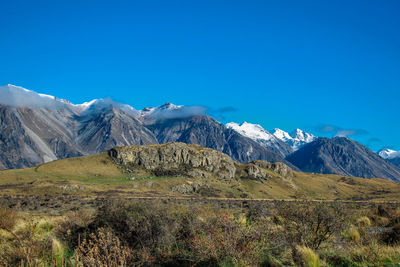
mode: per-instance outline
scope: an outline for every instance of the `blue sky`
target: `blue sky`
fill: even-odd
[[[107,97],[129,104],[138,109],[170,102],[178,104],[208,106],[212,111],[231,106],[235,111],[222,114],[227,121],[259,123],[267,129],[278,127],[289,131],[295,128],[303,128],[319,135],[332,135],[338,129],[355,131],[351,137],[375,149],[385,146],[400,150],[400,105],[400,1],[224,1],[99,1],[2,1],[1,3],[0,30],[0,84],[12,84],[67,99],[74,103],[80,103],[94,98]],[[327,126],[334,126],[332,132],[320,132]]]

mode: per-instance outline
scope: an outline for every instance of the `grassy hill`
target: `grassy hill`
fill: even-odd
[[[400,196],[400,184],[382,179],[351,178],[338,175],[326,175],[297,172],[293,172],[293,178],[285,177],[271,170],[265,170],[269,178],[264,181],[239,177],[229,180],[221,180],[214,176],[202,177],[189,177],[184,174],[165,175],[157,176],[152,172],[137,166],[132,166],[128,169],[117,163],[106,152],[98,154],[55,161],[32,168],[0,171],[0,190],[2,196],[29,195],[65,195],[98,196],[110,195],[126,197],[147,196],[168,196],[173,197],[188,196],[232,198],[277,199],[366,200],[398,200]],[[247,166],[235,163],[239,171]]]

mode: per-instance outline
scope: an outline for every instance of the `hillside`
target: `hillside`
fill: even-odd
[[[151,197],[166,196],[175,197],[182,196],[269,199],[320,199],[331,200],[335,199],[346,200],[397,200],[400,196],[400,184],[381,179],[373,179],[353,178],[336,175],[329,175],[295,172],[282,163],[270,163],[263,161],[256,161],[246,164],[237,163],[223,153],[196,145],[189,145],[181,143],[170,143],[162,145],[120,147],[103,153],[80,157],[59,160],[28,169],[8,170],[0,171],[0,185],[2,196],[29,196],[40,195],[69,196],[116,196],[131,197],[146,196]]]

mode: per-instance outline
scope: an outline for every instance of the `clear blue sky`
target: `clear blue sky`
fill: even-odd
[[[0,84],[12,83],[30,89],[68,99],[75,103],[108,96],[137,108],[158,105],[168,101],[178,104],[207,106],[213,109],[232,107],[238,111],[223,114],[226,122],[232,120],[238,122],[246,121],[260,124],[268,129],[278,127],[287,130],[303,128],[317,134],[332,135],[316,131],[320,125],[331,125],[345,129],[359,129],[353,137],[376,149],[386,145],[400,150],[400,1],[283,1],[217,1],[155,1],[151,0],[141,1],[34,1],[2,0],[0,22]]]

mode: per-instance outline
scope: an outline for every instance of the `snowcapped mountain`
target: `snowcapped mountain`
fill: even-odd
[[[377,153],[379,156],[389,161],[393,164],[399,167],[400,167],[400,151],[396,151],[391,149],[386,148],[379,150]]]
[[[295,152],[297,150],[306,144],[311,142],[315,140],[317,137],[312,134],[308,133],[303,130],[299,129],[293,130],[290,134],[280,129],[276,128],[272,130],[271,131],[271,132],[274,136],[287,144],[292,147],[292,148]]]
[[[46,162],[58,159],[82,155],[104,151],[115,146],[135,144],[151,144],[157,142],[153,134],[140,122],[136,119],[138,112],[128,105],[115,102],[110,99],[97,99],[81,104],[75,105],[67,101],[53,96],[42,94],[14,85],[0,86],[0,152],[0,169],[29,167]]]
[[[0,105],[3,105],[13,107],[19,107],[24,108],[24,107],[47,108],[56,108],[60,107],[73,106],[68,101],[54,97],[54,96],[44,94],[40,94],[22,87],[17,86],[9,84],[5,86],[0,86]]]
[[[284,157],[288,155],[293,152],[293,149],[284,142],[263,128],[261,125],[244,122],[240,124],[234,122],[226,123],[226,127],[230,128],[234,130],[242,135],[254,140],[268,149],[278,153],[279,154]]]
[[[134,115],[138,115],[138,112],[132,107],[128,105],[116,102],[109,98],[101,99],[96,99],[80,104],[73,104],[67,100],[58,98],[57,97],[45,94],[41,94],[24,88],[19,86],[9,84],[5,86],[0,86],[0,105],[2,105],[17,108],[33,108],[56,109],[67,109],[78,114],[84,112],[94,112],[102,109],[106,107],[112,106]]]
[[[386,148],[385,148],[383,149],[382,149],[377,152],[379,156],[380,156],[385,159],[392,159],[400,157],[400,151],[397,151]]]
[[[166,120],[171,119],[182,118],[186,118],[199,115],[204,115],[206,111],[206,108],[199,106],[193,106],[175,105],[168,102],[162,105],[154,107],[147,107],[139,112],[139,117],[146,125],[155,123],[155,121]]]

